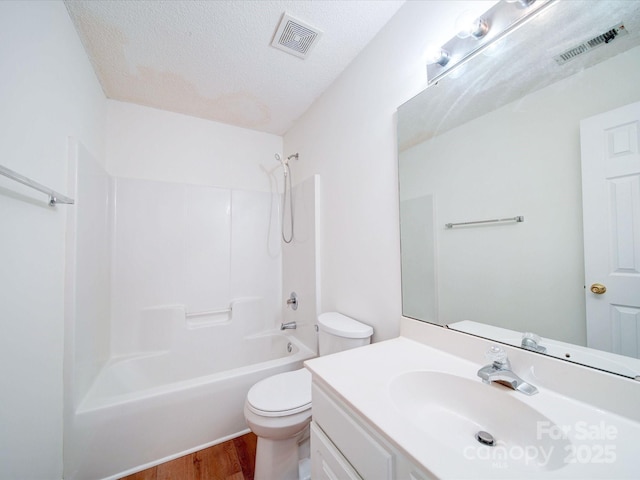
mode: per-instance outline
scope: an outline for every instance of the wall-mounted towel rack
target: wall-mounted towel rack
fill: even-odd
[[[4,166],[0,165],[0,174],[25,185],[48,195],[49,197],[49,206],[54,206],[59,203],[64,204],[74,204],[74,200],[59,193],[50,188],[49,188],[22,175]]]
[[[493,219],[489,220],[474,221],[454,223],[449,223],[445,224],[446,229],[450,229],[456,226],[462,226],[482,224],[496,223],[507,222],[524,222],[524,216],[516,216],[516,217]]]

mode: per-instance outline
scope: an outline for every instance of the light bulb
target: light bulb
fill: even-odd
[[[477,18],[472,24],[469,29],[469,34],[475,38],[479,39],[483,37],[488,33],[490,28],[489,24],[486,20],[482,18]]]
[[[438,64],[444,67],[448,62],[450,58],[449,53],[444,50],[440,47],[434,46],[429,46],[426,51],[426,59],[427,63],[432,64]]]
[[[470,34],[470,29],[477,17],[473,12],[467,10],[460,14],[457,18],[455,22],[456,36],[462,39],[467,38]]]
[[[462,39],[472,36],[478,39],[484,36],[489,30],[489,24],[484,18],[476,16],[477,14],[468,10],[459,15],[456,20],[455,25],[458,37]]]

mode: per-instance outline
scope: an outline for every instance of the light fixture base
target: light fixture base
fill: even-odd
[[[446,63],[437,62],[429,63],[427,67],[428,85],[435,83],[457,67],[461,65],[535,16],[554,3],[557,0],[542,0],[526,1],[517,0],[513,3],[505,2],[499,2],[486,12],[477,20],[475,27],[465,39],[455,36],[440,48],[449,53],[449,59]]]

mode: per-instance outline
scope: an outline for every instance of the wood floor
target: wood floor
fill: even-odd
[[[248,434],[168,462],[122,478],[121,480],[253,480],[257,438],[252,432]]]

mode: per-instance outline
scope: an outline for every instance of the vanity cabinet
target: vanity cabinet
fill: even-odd
[[[431,478],[415,465],[371,427],[361,416],[356,413],[328,389],[314,381],[312,390],[313,420],[311,424],[311,455],[313,480],[337,479],[392,480],[400,479],[415,480],[427,480]]]

